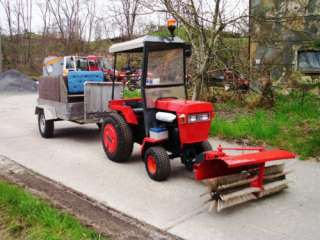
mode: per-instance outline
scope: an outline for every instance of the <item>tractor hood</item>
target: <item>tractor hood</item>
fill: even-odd
[[[175,112],[179,114],[204,113],[208,112],[212,113],[213,111],[213,106],[212,104],[208,102],[199,101],[195,101],[176,99],[169,98],[167,99],[161,99],[157,100],[155,105],[156,109],[160,110],[165,111]]]

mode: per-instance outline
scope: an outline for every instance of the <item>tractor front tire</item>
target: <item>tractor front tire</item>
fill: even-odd
[[[195,162],[196,164],[196,159],[197,155],[201,154],[202,153],[207,151],[211,151],[212,150],[212,146],[211,145],[207,140],[196,145],[194,150],[195,150],[194,154],[196,155],[190,160],[185,162],[185,168],[189,171],[193,171],[193,166]]]
[[[198,145],[196,149],[197,153],[198,154],[199,154],[203,152],[210,151],[212,150],[212,147],[210,143],[208,142],[210,141],[205,141],[201,143],[200,142],[199,147]]]
[[[54,121],[52,120],[46,120],[45,117],[43,110],[38,113],[38,125],[39,131],[42,137],[45,138],[52,138],[54,135]]]
[[[147,149],[144,155],[144,160],[147,172],[150,178],[156,181],[165,181],[169,176],[171,172],[171,168],[169,156],[164,148],[159,146],[155,146]]]
[[[130,127],[125,121],[122,116],[116,113],[112,113],[104,119],[102,126],[101,133],[101,137],[103,148],[106,154],[110,160],[116,162],[120,163],[125,161],[130,158],[133,148],[133,141],[132,132]]]

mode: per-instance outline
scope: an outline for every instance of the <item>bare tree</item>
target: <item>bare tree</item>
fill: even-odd
[[[158,12],[167,13],[167,15],[174,17],[185,31],[189,42],[192,44],[193,50],[193,62],[195,67],[193,76],[194,82],[193,99],[198,99],[199,97],[204,95],[208,80],[207,72],[213,61],[214,62],[221,61],[218,56],[220,41],[225,30],[229,28],[241,19],[248,16],[244,14],[241,14],[236,16],[228,12],[225,5],[225,1],[221,0],[208,1],[206,0],[163,0],[159,1],[153,1],[150,5],[150,1],[148,4],[148,8]]]
[[[124,36],[129,39],[133,38],[137,16],[143,13],[140,13],[142,5],[141,4],[141,0],[119,0],[117,1],[113,1],[113,4],[110,10],[111,10],[113,16],[113,20],[118,26],[122,36]]]
[[[80,51],[80,46],[85,38],[86,28],[88,19],[90,14],[89,10],[85,11],[88,5],[88,1],[80,0],[49,0],[49,11],[52,16],[54,22],[54,26],[56,26],[62,40],[64,41],[66,50],[69,51]]]
[[[11,2],[13,1],[7,0],[0,0],[0,4],[1,4],[5,12],[7,21],[8,28],[10,36],[11,41],[13,38],[13,25],[12,20],[13,22],[12,15],[12,7]]]
[[[93,45],[97,49],[101,46],[91,42],[98,38],[103,38],[110,35],[112,27],[110,23],[110,17],[104,14],[99,16],[98,0],[4,0],[0,0],[0,13],[3,20],[0,25],[3,27],[3,51],[6,61],[7,67],[12,67],[23,70],[27,69],[32,71],[35,69],[40,69],[40,59],[49,54],[86,54],[91,50]],[[38,31],[42,35],[40,39],[35,37]],[[38,43],[48,47],[38,48]],[[100,41],[101,45],[105,44],[105,41]],[[36,23],[35,22],[40,16],[40,21]],[[39,13],[37,18],[33,15]]]
[[[51,22],[51,15],[50,10],[49,1],[39,1],[38,0],[37,5],[40,11],[42,23],[42,39],[46,38],[45,37],[49,32],[49,30]]]
[[[92,35],[94,30],[94,26],[96,22],[97,17],[96,16],[96,0],[92,0],[87,2],[87,6],[88,22],[89,20],[88,27],[88,40],[89,44],[92,39]]]
[[[31,50],[31,33],[32,11],[32,0],[17,0],[13,1],[5,0],[1,0],[0,5],[5,13],[8,30],[10,37],[10,42],[8,42],[12,49],[11,62],[16,65],[22,63],[24,64],[30,62]]]
[[[18,63],[22,63],[24,64],[29,63],[30,65],[31,61],[31,48],[32,28],[32,7],[33,1],[31,0],[25,0],[27,1],[20,0],[16,0],[13,5],[14,9],[15,22],[16,28],[16,44],[18,45],[18,49],[19,53],[17,55],[17,59]]]

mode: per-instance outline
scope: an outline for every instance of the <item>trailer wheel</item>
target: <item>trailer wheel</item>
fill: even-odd
[[[46,120],[45,117],[43,110],[38,113],[38,125],[39,131],[42,137],[47,138],[52,138],[54,134],[54,121],[52,120]]]
[[[156,147],[151,147],[147,149],[144,155],[144,160],[147,172],[150,178],[156,181],[162,181],[166,180],[169,176],[171,172],[171,168],[169,156],[164,148],[159,146],[154,146]]]
[[[112,113],[105,118],[102,127],[101,136],[103,148],[106,154],[111,161],[118,162],[123,162],[127,160],[130,156],[132,152],[133,148],[133,143],[132,132],[130,127],[120,115],[116,113]]]

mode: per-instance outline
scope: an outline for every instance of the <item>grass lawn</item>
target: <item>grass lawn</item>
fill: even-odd
[[[275,105],[271,110],[261,109],[251,110],[247,108],[242,108],[236,103],[215,104],[216,116],[212,124],[211,131],[211,135],[231,140],[248,139],[250,144],[263,145],[268,145],[292,151],[299,155],[303,159],[320,156],[320,99],[312,95],[307,95],[302,99],[301,95],[293,94],[286,96],[277,96]],[[137,90],[132,92],[125,89],[124,96],[128,98],[140,97],[140,92]]]
[[[252,110],[242,109],[237,106],[228,104],[217,105],[217,114],[212,124],[211,131],[212,135],[221,137],[227,139],[248,139],[253,144],[267,144],[272,146],[290,150],[300,155],[301,159],[320,156],[320,100],[313,96],[309,95],[305,97],[303,103],[301,97],[293,94],[289,96],[278,96],[274,108],[270,110],[260,109]],[[218,112],[227,109],[231,110],[238,109],[234,114],[220,114]]]
[[[49,204],[33,196],[21,188],[0,180],[0,238],[4,240],[9,240],[13,239],[18,240],[57,240],[61,239],[65,240],[84,240],[91,239],[96,240],[105,238],[101,237],[93,231],[83,226],[74,218],[69,215],[49,206]]]

